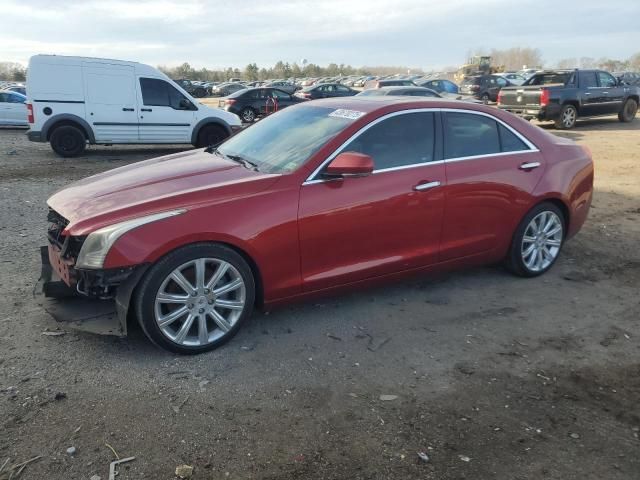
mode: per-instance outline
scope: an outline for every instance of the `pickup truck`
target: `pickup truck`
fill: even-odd
[[[625,84],[609,73],[601,70],[550,70],[537,72],[521,86],[507,87],[501,89],[498,99],[498,108],[509,111],[526,119],[536,119],[542,121],[554,121],[557,129],[569,129],[574,127],[578,117],[591,117],[617,114],[620,121],[629,123],[635,118],[640,98],[640,87]]]

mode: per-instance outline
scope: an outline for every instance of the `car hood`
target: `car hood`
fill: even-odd
[[[275,182],[281,176],[257,172],[217,155],[200,149],[161,157],[118,168],[78,181],[59,191],[48,199],[47,205],[69,221],[66,231],[71,235],[85,235],[98,228],[125,220],[159,212],[206,203],[216,203],[242,196],[251,195],[263,190]]]

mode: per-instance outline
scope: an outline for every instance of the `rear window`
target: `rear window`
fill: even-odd
[[[504,152],[513,152],[529,150],[528,146],[516,135],[507,128],[490,118],[481,115],[466,113],[456,113],[448,112],[445,116],[445,158],[457,158],[492,154]]]
[[[571,75],[570,72],[551,72],[549,73],[537,74],[532,77],[523,84],[525,85],[538,85],[561,84],[565,84]]]

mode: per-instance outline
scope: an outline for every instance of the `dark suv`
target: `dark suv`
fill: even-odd
[[[497,101],[499,91],[504,87],[514,85],[503,77],[496,75],[479,75],[477,76],[471,76],[464,78],[460,85],[459,93],[465,95],[470,95],[484,103],[495,102]]]
[[[259,117],[273,113],[286,107],[307,100],[295,96],[278,89],[267,87],[244,89],[230,95],[224,99],[219,99],[219,107],[224,109],[239,116],[244,123],[251,123]]]
[[[173,80],[189,94],[196,98],[201,98],[207,96],[208,93],[206,88],[204,86],[195,84],[190,81],[191,80],[185,79]]]

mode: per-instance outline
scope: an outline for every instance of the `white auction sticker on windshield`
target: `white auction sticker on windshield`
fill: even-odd
[[[337,117],[350,119],[355,120],[365,115],[365,112],[356,111],[352,110],[344,109],[338,109],[329,114],[330,117]]]

